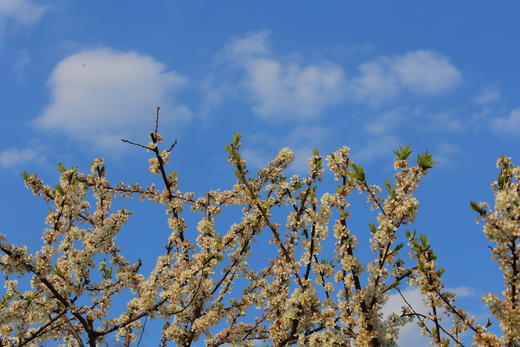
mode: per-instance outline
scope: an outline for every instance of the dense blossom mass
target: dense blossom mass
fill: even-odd
[[[46,185],[35,175],[23,174],[27,187],[52,205],[46,220],[41,249],[32,255],[25,246],[12,245],[0,234],[0,266],[4,276],[5,293],[0,303],[0,346],[36,346],[45,341],[55,341],[66,346],[99,346],[113,333],[125,346],[136,345],[146,319],[163,319],[160,346],[167,346],[170,341],[180,346],[189,346],[194,344],[248,346],[261,342],[277,346],[293,345],[326,346],[396,346],[400,327],[415,320],[435,346],[463,345],[461,335],[470,331],[477,346],[520,346],[520,243],[520,170],[504,155],[498,160],[499,178],[493,185],[496,199],[493,210],[487,203],[470,203],[484,223],[484,233],[493,244],[492,253],[504,275],[505,288],[501,295],[488,294],[483,298],[501,329],[500,337],[488,330],[491,321],[479,323],[456,304],[455,295],[446,290],[433,251],[426,237],[407,230],[408,244],[396,242],[403,228],[414,221],[420,203],[413,195],[420,181],[435,164],[428,153],[418,155],[416,166],[409,166],[410,147],[400,147],[395,153],[393,180],[384,182],[388,194],[383,195],[380,187],[368,182],[363,168],[351,160],[348,147],[342,147],[324,158],[315,150],[310,160],[308,175],[287,177],[284,173],[295,157],[286,147],[263,169],[251,175],[240,153],[240,135],[236,135],[227,149],[237,182],[228,190],[214,190],[200,196],[180,190],[176,173],[166,169],[174,144],[165,150],[159,149],[162,139],[156,129],[148,145],[133,144],[152,152],[149,171],[160,177],[163,187],[119,184],[112,185],[106,176],[103,159],[94,159],[89,175],[59,164],[61,176],[57,187]],[[127,261],[115,240],[132,213],[124,208],[114,212],[111,207],[114,197],[135,197],[161,204],[166,211],[170,235],[165,238],[165,248],[150,273],[144,274],[140,264]],[[369,225],[372,260],[366,264],[359,262],[357,246],[358,240],[349,227],[349,195],[356,190],[365,194],[371,208],[378,211],[377,223]],[[411,304],[385,318],[381,309],[391,293],[399,292],[403,283],[420,288],[429,311],[420,315]],[[251,268],[248,259],[260,234],[266,233],[277,251],[261,270]],[[227,230],[217,230],[216,221],[222,210],[230,206],[240,206],[241,214]],[[318,194],[318,189],[327,165],[336,182],[336,191]],[[120,312],[114,314],[113,298],[129,290],[133,297]],[[187,225],[187,209],[201,216],[197,226]],[[328,258],[322,252],[331,239],[335,251]],[[286,214],[285,225],[273,216]],[[411,257],[401,257],[407,249]]]

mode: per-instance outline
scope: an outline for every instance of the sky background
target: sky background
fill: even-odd
[[[347,144],[354,159],[365,168],[369,182],[381,185],[392,176],[393,149],[410,143],[415,154],[428,150],[439,163],[431,170],[416,193],[421,207],[413,228],[428,235],[442,267],[446,267],[445,283],[461,295],[461,303],[481,320],[488,316],[479,299],[488,291],[501,292],[503,280],[490,256],[481,225],[476,225],[467,201],[494,201],[490,186],[498,173],[495,164],[501,153],[518,162],[520,155],[519,47],[518,43],[520,2],[512,1],[489,2],[479,1],[386,1],[259,1],[140,1],[0,0],[0,205],[4,232],[13,243],[26,243],[36,251],[48,207],[24,188],[21,171],[36,172],[50,184],[56,184],[58,161],[86,172],[93,158],[106,157],[108,176],[114,182],[159,182],[147,170],[147,153],[119,141],[122,137],[146,144],[153,125],[156,106],[161,106],[161,132],[168,141],[178,140],[170,168],[179,172],[181,189],[201,194],[210,189],[230,187],[233,176],[223,148],[237,131],[243,135],[243,153],[253,172],[268,162],[282,146],[294,149],[297,158],[288,173],[303,173],[313,147],[325,154]],[[123,201],[119,204],[135,212],[119,240],[129,259],[146,258],[143,268],[150,269],[168,234],[163,210],[154,205]],[[375,220],[376,213],[369,211],[362,195],[354,194],[352,229],[363,240],[369,239],[367,222]],[[413,326],[404,328],[401,346],[422,345]],[[154,346],[157,338],[150,329],[144,340]],[[417,304],[420,300],[415,291],[407,293]],[[401,307],[395,297],[388,308]]]

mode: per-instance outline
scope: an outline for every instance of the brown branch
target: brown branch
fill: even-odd
[[[307,280],[310,274],[314,252],[315,244],[316,223],[314,221],[313,224],[311,228],[311,234],[310,243],[311,241],[309,252],[309,262],[308,262],[305,274],[305,280]],[[316,207],[317,206],[313,205],[313,211],[316,212]]]
[[[122,142],[126,143],[143,148],[147,150],[153,150],[153,149],[147,146],[142,145],[131,141],[126,139],[121,139]]]
[[[78,333],[74,328],[70,322],[70,321],[67,317],[66,319],[66,323],[68,327],[68,329],[74,337],[78,343],[80,347],[84,347],[84,345]],[[90,341],[90,337],[89,336],[89,339]],[[95,346],[96,345],[92,346],[95,347]],[[89,335],[90,336],[90,332]]]
[[[159,124],[160,108],[158,105],[156,108],[156,114],[155,125],[155,129],[154,133],[157,134],[158,132]]]
[[[48,322],[41,326],[34,332],[28,337],[21,342],[20,341],[19,346],[23,346],[30,342],[41,335],[41,334],[45,333],[45,329],[50,326],[69,311],[65,310],[61,312],[57,315],[57,316],[49,318],[50,319]]]
[[[148,316],[146,316],[145,319],[140,335],[138,340],[137,345],[136,347],[139,347],[144,334],[144,333],[148,319]]]
[[[517,266],[518,261],[518,258],[516,248],[516,237],[514,236],[512,240],[510,245],[507,246],[510,250],[512,254],[511,266],[513,271],[512,278],[510,282],[511,288],[511,296],[512,308],[515,309],[517,304],[516,301],[516,280],[519,275],[518,264]]]
[[[167,150],[167,152],[171,152],[176,145],[177,144],[177,140],[175,140],[172,144]]]
[[[403,279],[410,276],[413,272],[414,271],[412,270],[417,268],[417,266],[415,266],[412,268],[407,270],[407,272],[395,278],[393,282],[386,287],[382,292],[383,293],[385,293],[395,287],[397,283],[398,283]]]

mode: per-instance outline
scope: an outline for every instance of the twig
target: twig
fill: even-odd
[[[177,143],[177,141],[176,139],[168,149],[167,152],[171,152]]]
[[[130,145],[134,145],[148,150],[153,150],[153,149],[147,146],[142,145],[131,141],[130,140],[122,139],[121,140],[122,142],[132,144]]]
[[[80,347],[84,347],[84,345],[78,333],[74,328],[70,322],[70,320],[66,317],[65,317],[67,325],[69,329],[69,330],[74,337],[78,343]]]
[[[160,108],[158,105],[156,108],[156,116],[155,125],[155,129],[154,133],[157,134],[158,132],[159,122]]]
[[[145,318],[142,329],[139,339],[137,343],[137,346],[135,347],[139,347],[143,336],[144,334],[145,329],[148,318],[148,316],[145,316]]]

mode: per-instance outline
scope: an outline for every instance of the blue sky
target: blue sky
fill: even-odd
[[[479,304],[480,296],[489,291],[499,292],[503,281],[488,251],[486,240],[468,205],[469,200],[493,202],[490,184],[497,176],[496,159],[503,153],[518,163],[520,128],[518,21],[520,6],[516,1],[487,2],[481,1],[392,2],[230,1],[72,1],[0,0],[0,184],[4,234],[13,242],[30,244],[36,250],[47,207],[25,190],[20,174],[23,170],[37,173],[53,185],[57,177],[56,164],[77,165],[85,172],[93,157],[106,157],[108,176],[114,181],[149,183],[156,179],[147,172],[146,154],[118,140],[123,137],[143,142],[153,126],[155,107],[161,105],[161,129],[166,138],[179,140],[172,159],[172,168],[180,173],[181,189],[202,193],[208,189],[229,187],[233,178],[223,147],[237,131],[243,135],[244,154],[254,172],[285,146],[296,151],[296,161],[290,173],[304,173],[306,160],[316,146],[324,155],[343,145],[350,146],[353,158],[365,167],[370,183],[382,184],[392,176],[393,149],[410,143],[415,154],[428,150],[439,163],[430,171],[417,193],[421,208],[414,226],[420,233],[427,233],[439,258],[448,287],[457,289],[472,312],[481,318],[486,309]],[[121,239],[131,258],[157,255],[167,234],[163,212],[157,207],[122,201],[136,213]],[[356,196],[352,222],[360,235],[368,233],[367,223],[376,217],[363,202],[364,198]],[[403,342],[413,345],[413,330]],[[143,247],[143,232],[148,243]]]

